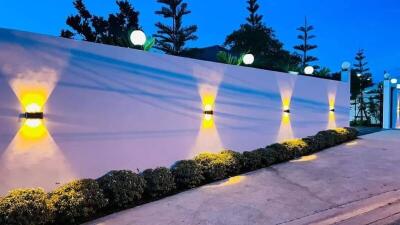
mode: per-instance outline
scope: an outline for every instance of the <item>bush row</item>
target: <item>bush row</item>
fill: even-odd
[[[313,136],[270,145],[266,147],[241,153],[225,150],[219,153],[201,153],[192,160],[184,160],[176,162],[170,169],[163,167],[148,169],[139,174],[126,170],[112,171],[97,179],[84,179],[71,182],[64,185],[49,193],[45,193],[42,189],[20,189],[11,191],[8,195],[0,199],[0,224],[15,225],[22,225],[71,224],[76,224],[107,214],[170,195],[174,193],[233,176],[238,174],[255,170],[317,152],[323,149],[355,139],[358,132],[352,128],[339,128],[331,130],[322,131]]]

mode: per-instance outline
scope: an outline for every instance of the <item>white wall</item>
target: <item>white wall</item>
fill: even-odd
[[[214,63],[83,42],[43,36],[29,33],[6,30],[0,30],[0,194],[17,187],[42,187],[48,190],[74,178],[87,177],[95,178],[112,169],[141,169],[159,166],[169,166],[176,160],[188,158],[202,151],[218,151],[224,148],[240,151],[250,150],[288,138],[303,137],[331,127],[348,126],[349,110],[349,92],[346,83],[242,67]],[[45,125],[39,128],[44,132],[35,137],[29,135],[38,131],[26,128],[25,121],[17,118],[23,109],[24,96],[37,92],[47,100],[44,105]],[[215,112],[212,121],[203,121],[203,102],[211,101],[215,98]],[[282,101],[291,99],[290,116],[282,113]],[[335,113],[329,113],[329,99],[335,103]]]

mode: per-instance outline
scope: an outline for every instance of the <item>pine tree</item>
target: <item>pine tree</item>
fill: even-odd
[[[185,48],[186,41],[194,40],[198,39],[195,33],[197,30],[197,25],[192,25],[185,27],[182,22],[183,16],[192,13],[186,8],[188,7],[187,3],[183,3],[182,0],[158,0],[156,1],[166,6],[162,6],[161,10],[154,12],[158,15],[161,15],[165,18],[170,18],[172,21],[172,26],[159,22],[155,24],[158,29],[157,33],[153,36],[158,39],[156,43],[156,48],[161,50],[168,54],[175,55],[180,55]]]
[[[82,0],[75,0],[73,3],[78,13],[77,15],[72,15],[67,18],[66,24],[71,27],[73,31],[69,30],[61,30],[61,36],[67,38],[75,38],[77,36],[86,41],[126,47],[134,47],[129,40],[129,33],[133,30],[140,29],[138,20],[139,12],[135,10],[133,6],[126,0],[117,0],[116,3],[119,8],[119,12],[114,14],[110,14],[107,20],[102,17],[92,15],[87,9]]]
[[[309,51],[310,51],[317,48],[317,45],[310,44],[310,40],[315,38],[317,36],[313,35],[310,35],[310,32],[314,30],[314,27],[308,24],[307,19],[308,18],[305,18],[305,22],[303,26],[302,26],[296,29],[302,33],[296,37],[302,41],[303,42],[299,45],[294,46],[294,48],[302,53],[302,63],[301,61],[302,68],[304,68],[309,65],[309,63],[319,60],[317,59],[319,58],[312,56],[309,55]]]
[[[359,118],[362,123],[369,122],[370,118],[367,112],[367,106],[364,100],[364,93],[365,89],[373,85],[372,76],[370,70],[367,66],[369,62],[366,62],[366,57],[362,48],[356,54],[355,59],[356,63],[352,66],[354,67],[353,71],[352,82],[352,99],[354,100],[355,108],[355,121]]]
[[[281,71],[285,71],[298,65],[298,58],[283,49],[283,45],[275,36],[273,29],[264,24],[262,21],[263,16],[258,14],[259,6],[256,0],[247,0],[248,6],[247,8],[249,15],[246,19],[247,23],[241,25],[239,29],[234,31],[226,37],[224,44],[232,53],[238,56],[248,52],[255,56],[255,61],[252,66],[260,68]]]
[[[257,2],[257,0],[248,0],[247,2],[249,6],[248,5],[247,9],[250,13],[248,17],[246,19],[250,25],[254,27],[258,27],[262,26],[262,20],[263,16],[258,14],[257,15],[258,8],[259,10],[259,5]]]

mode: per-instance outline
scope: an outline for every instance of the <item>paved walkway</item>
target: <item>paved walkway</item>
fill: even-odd
[[[345,144],[299,160],[278,165],[185,192],[165,199],[111,215],[87,224],[106,225],[224,225],[283,224],[287,225],[298,224],[388,224],[400,218],[400,131],[389,130],[363,136],[358,140]]]

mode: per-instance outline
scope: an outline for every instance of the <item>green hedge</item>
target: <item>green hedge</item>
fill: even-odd
[[[97,181],[105,196],[109,201],[109,207],[124,208],[136,205],[141,198],[144,192],[145,186],[145,181],[143,177],[136,174],[131,171],[127,170],[122,170],[118,171],[111,171],[103,176],[97,179]]]
[[[194,161],[199,164],[205,178],[206,182],[210,182],[220,180],[225,178],[231,175],[235,175],[241,172],[242,164],[242,154],[229,150],[225,150],[219,153],[202,153],[195,157]]]
[[[171,169],[172,173],[175,178],[175,181],[178,189],[183,190],[193,188],[198,186],[202,184],[204,180],[202,169],[198,163],[196,161],[192,160],[182,160],[177,162],[173,165]]]
[[[274,164],[286,161],[317,152],[322,150],[357,138],[357,130],[350,128],[340,128],[319,132],[314,136],[286,141],[282,143],[273,144],[266,147],[240,153],[228,150],[217,153],[201,153],[192,160],[184,160],[176,162],[170,169],[163,167],[145,170],[139,175],[127,170],[117,171],[112,171],[96,180],[84,179],[70,182],[47,194],[42,189],[20,189],[12,191],[6,196],[0,199],[0,224],[14,225],[71,224],[77,224],[114,211],[164,197],[179,191],[199,186],[203,184],[223,179],[242,173],[267,167]]]
[[[160,197],[168,195],[174,191],[175,191],[176,187],[174,177],[169,169],[164,167],[158,167],[160,168],[152,169],[148,169],[144,171],[143,171],[142,175],[144,178],[146,182],[145,193],[146,196],[152,198],[160,198]]]
[[[50,193],[49,194],[50,203],[54,211],[54,213],[56,224],[76,224],[81,222],[88,218],[90,218],[100,211],[101,209],[106,207],[108,202],[98,184],[95,180],[89,179],[83,179],[68,183],[58,188]]]
[[[41,189],[18,189],[12,191],[5,197],[0,199],[0,224],[15,225],[25,225],[36,224],[40,225],[48,223],[53,221],[52,213],[49,207],[47,196],[45,192]]]

